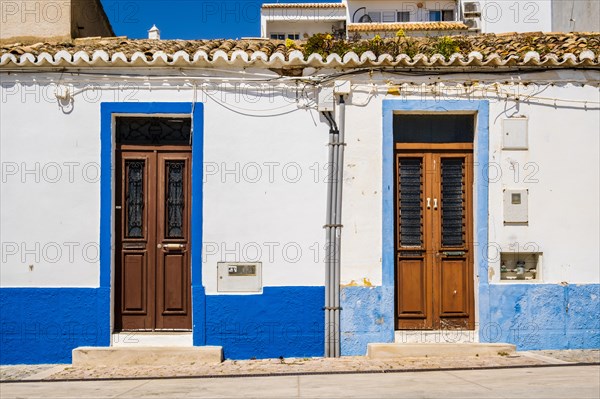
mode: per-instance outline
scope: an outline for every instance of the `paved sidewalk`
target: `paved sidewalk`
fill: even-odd
[[[342,375],[324,375],[320,374],[270,377],[166,379],[59,381],[4,383],[0,385],[0,395],[1,399],[34,398],[55,399],[118,398],[262,398],[358,398],[439,398],[452,399],[477,398],[481,399],[504,398],[525,399],[529,398],[558,399],[572,398],[585,399],[598,399],[600,395],[600,366],[557,366],[559,367],[478,370],[381,373]]]
[[[0,366],[0,381],[31,380],[71,380],[90,379],[176,377],[254,375],[311,374],[339,372],[371,372],[452,369],[539,366],[580,363],[600,363],[600,350],[570,350],[568,351],[538,351],[520,352],[510,355],[486,357],[471,356],[455,357],[406,358],[393,360],[372,360],[365,357],[343,357],[338,359],[326,358],[295,358],[252,360],[227,360],[217,365],[193,364],[167,366],[75,367],[67,365]]]

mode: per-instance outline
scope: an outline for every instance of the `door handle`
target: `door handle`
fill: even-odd
[[[438,202],[437,198],[434,198],[434,205],[433,203],[434,210],[437,210],[437,200]]]
[[[185,248],[185,244],[172,243],[168,243],[166,244],[159,244],[156,246],[160,249],[161,248],[166,251],[175,250],[184,250]]]
[[[430,209],[431,205],[431,198],[428,197],[427,200],[427,209]]]
[[[466,251],[446,251],[442,253],[445,256],[464,256],[466,255]]]

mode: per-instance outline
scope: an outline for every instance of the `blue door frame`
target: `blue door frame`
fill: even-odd
[[[203,126],[203,103],[175,102],[117,103],[101,103],[101,167],[100,188],[101,192],[100,211],[100,288],[106,288],[109,294],[113,279],[112,272],[113,255],[112,250],[113,238],[113,193],[114,188],[112,171],[114,170],[114,143],[113,124],[115,115],[135,114],[140,115],[190,115],[192,119],[192,187],[191,210],[192,229],[191,236],[191,262],[193,343],[197,346],[204,345],[206,341],[205,330],[206,321],[205,316],[205,293],[202,284],[202,222]],[[112,314],[112,309],[107,309],[108,314]]]
[[[395,283],[394,206],[394,150],[393,117],[394,113],[408,112],[431,113],[471,113],[476,115],[476,127],[474,147],[474,235],[474,269],[479,279],[479,285],[474,288],[478,294],[475,299],[477,304],[476,325],[480,325],[479,333],[481,342],[486,342],[490,335],[481,326],[489,326],[490,316],[487,252],[488,246],[488,193],[489,183],[487,175],[489,156],[489,102],[485,100],[470,101],[400,100],[383,100],[383,141],[382,145],[383,155],[383,183],[382,250],[382,281],[384,297],[383,305],[389,321],[386,325],[390,333],[386,334],[390,343],[394,340],[395,313],[394,308]]]

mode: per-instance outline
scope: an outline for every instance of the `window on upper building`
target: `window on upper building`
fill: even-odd
[[[393,11],[383,11],[382,14],[382,22],[396,22],[395,17],[395,12]]]
[[[429,11],[429,21],[441,21],[442,14],[441,11]]]
[[[286,39],[297,40],[301,39],[299,33],[280,33],[276,32],[278,33],[271,33],[270,35],[270,39],[277,40],[284,40]]]
[[[410,20],[410,12],[408,11],[401,11],[397,13],[397,22],[409,22]]]
[[[443,10],[442,13],[442,21],[453,21],[455,20],[454,15],[454,10]]]
[[[371,22],[382,22],[381,17],[381,12],[379,11],[371,11],[367,13],[369,16],[371,20]]]

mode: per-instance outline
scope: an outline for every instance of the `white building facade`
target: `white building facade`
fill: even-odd
[[[363,355],[369,342],[511,342],[521,349],[596,348],[600,347],[599,196],[598,120],[600,116],[598,36],[567,35],[564,44],[586,42],[589,47],[557,51],[545,57],[533,51],[519,58],[504,56],[501,48],[445,59],[438,55],[373,57],[373,53],[318,56],[259,41],[187,42],[195,50],[170,52],[179,42],[159,41],[152,56],[129,51],[144,42],[105,39],[69,49],[53,46],[19,54],[20,47],[4,49],[1,56],[2,264],[0,269],[2,318],[2,364],[69,362],[73,347],[114,345],[143,342],[143,336],[177,332],[185,345],[221,345],[227,358],[323,356],[325,346],[338,347],[340,355]],[[334,180],[329,149],[336,130],[344,133],[341,223],[328,224],[328,184]],[[339,274],[332,268],[324,225],[338,229],[341,247]],[[338,311],[339,323],[324,317],[328,310]],[[540,35],[541,42],[552,43],[553,38]]]
[[[401,29],[406,35],[425,36],[464,34],[522,32],[595,32],[600,30],[600,3],[593,0],[576,1],[562,0],[511,1],[482,0],[478,1],[456,0],[438,1],[344,0],[340,2],[328,3],[264,3],[261,10],[261,36],[273,39],[305,39],[315,33],[329,33],[340,34],[343,30],[347,38],[369,38],[377,34],[383,37],[393,37]]]

